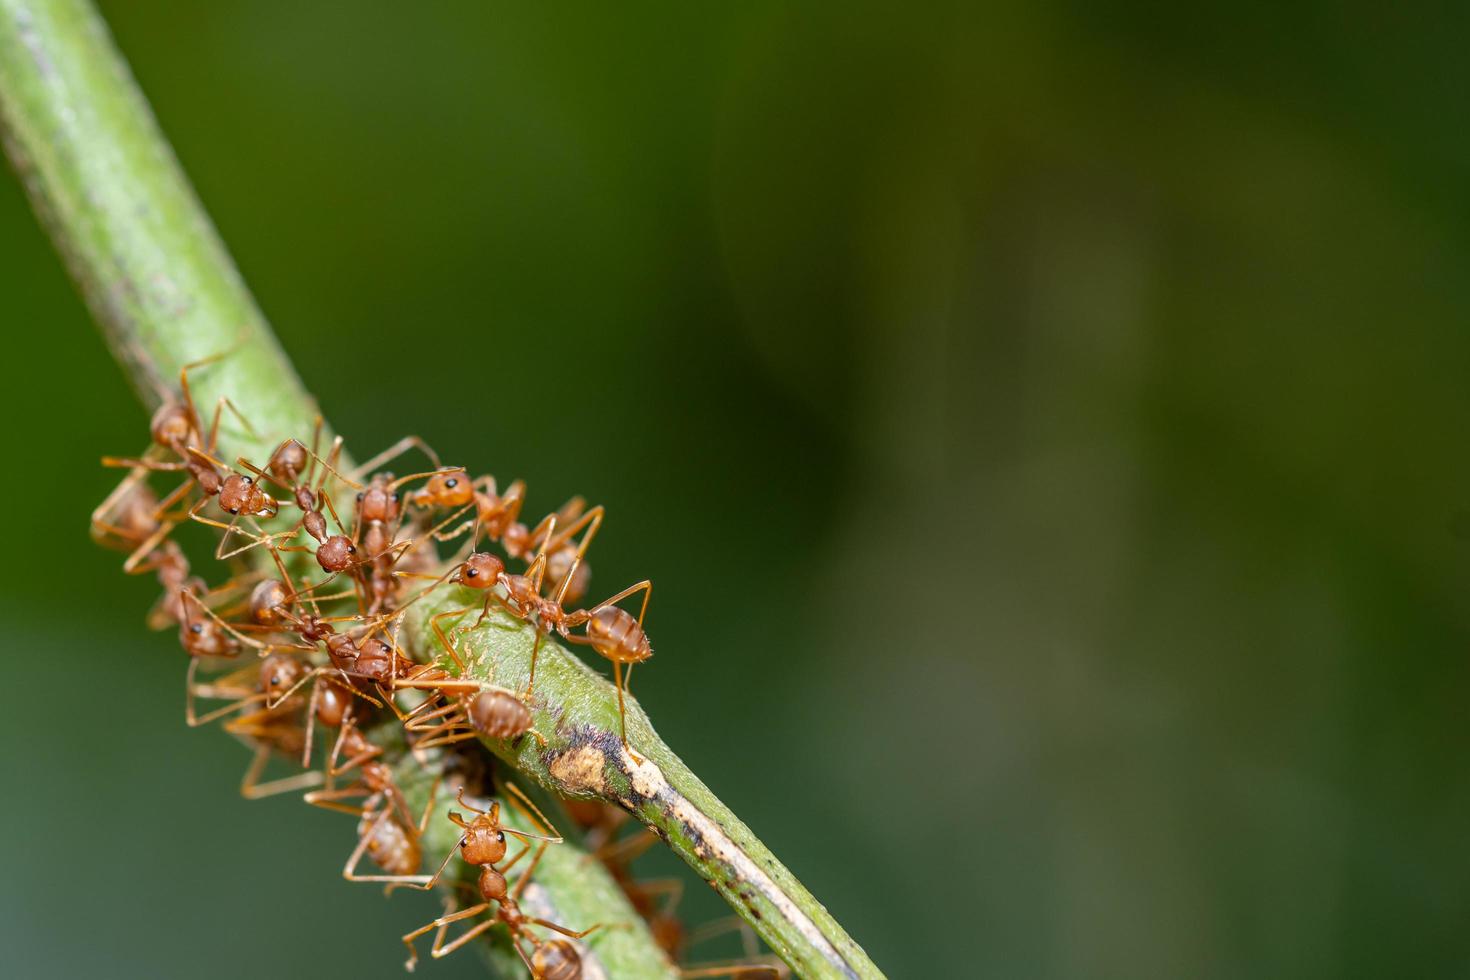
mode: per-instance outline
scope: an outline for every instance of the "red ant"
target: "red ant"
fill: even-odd
[[[432,930],[437,930],[430,954],[436,958],[444,957],[497,924],[505,924],[514,948],[533,977],[578,980],[581,976],[581,958],[575,947],[561,938],[539,939],[529,931],[533,924],[572,939],[582,939],[603,927],[599,923],[579,932],[523,912],[518,904],[547,846],[563,840],[542,812],[516,786],[508,784],[509,800],[540,833],[529,833],[508,827],[500,820],[500,804],[492,801],[488,810],[476,807],[465,801],[462,787],[456,795],[461,806],[477,815],[469,822],[452,810],[448,818],[463,830],[457,849],[464,863],[479,867],[478,890],[481,902],[466,908],[447,913],[402,937],[411,954],[405,968],[412,970],[418,960],[413,940]],[[446,943],[445,939],[449,925],[493,910],[493,915]],[[536,841],[532,861],[511,890],[504,874],[533,849],[532,841]],[[527,843],[513,858],[497,868],[507,852],[506,833],[522,838]],[[453,851],[437,871],[424,885],[411,884],[427,891],[438,880],[453,857]]]
[[[254,502],[238,477],[232,480],[221,473],[224,465],[211,456],[216,445],[222,409],[228,408],[253,436],[254,431],[249,422],[226,396],[219,399],[206,438],[188,381],[189,371],[229,355],[228,351],[185,365],[180,372],[180,397],[176,398],[171,392],[161,391],[161,403],[150,421],[152,444],[141,458],[103,457],[103,466],[128,468],[132,471],[93,515],[94,535],[107,505],[115,500],[119,491],[126,495],[125,487],[150,472],[184,472],[188,479],[157,504],[152,516],[160,524],[148,538],[140,542],[125,562],[124,569],[131,572],[182,518],[167,518],[168,511],[196,485],[206,498],[223,495],[230,506],[240,509]]]
[[[420,490],[409,496],[409,503],[421,507],[456,508],[474,504],[476,517],[442,537],[450,539],[472,527],[471,548],[477,547],[482,533],[488,540],[500,542],[509,557],[523,559],[537,548],[547,553],[547,566],[552,581],[566,580],[562,600],[575,604],[584,596],[591,572],[581,557],[601,523],[605,511],[600,505],[584,513],[585,501],[580,497],[572,497],[556,513],[545,518],[532,530],[518,521],[525,494],[525,483],[519,480],[513,482],[503,495],[498,494],[494,477],[486,476],[472,481],[465,470],[457,469],[432,476]],[[581,548],[573,548],[569,543],[575,535],[590,526]],[[553,537],[554,528],[559,524],[565,529]]]
[[[613,663],[619,702],[621,739],[625,748],[631,752],[626,735],[625,693],[627,685],[623,668],[626,664],[628,677],[634,664],[648,660],[652,655],[651,643],[642,626],[651,592],[651,582],[645,579],[588,610],[563,611],[560,594],[555,600],[539,594],[545,567],[545,551],[540,552],[526,575],[507,575],[501,558],[486,552],[474,552],[441,578],[486,593],[480,616],[469,629],[474,629],[487,617],[492,602],[498,603],[528,623],[534,617],[538,625],[526,696],[533,690],[541,629],[553,629],[570,643],[590,646]],[[637,619],[615,604],[641,591],[645,594]],[[439,620],[469,612],[473,607],[442,611],[430,620],[437,632]],[[463,673],[464,665],[450,644],[445,645]],[[501,585],[507,594],[502,598],[494,588]],[[584,538],[578,550],[584,550],[589,540]],[[585,627],[581,635],[571,632],[578,627]]]
[[[503,687],[449,675],[430,666],[412,675],[394,681],[395,689],[409,688],[433,691],[447,700],[444,705],[435,707],[436,699],[431,696],[406,713],[397,712],[407,731],[421,736],[413,743],[418,750],[451,744],[480,736],[503,740],[513,739],[529,732],[544,748],[547,739],[534,728],[534,719],[524,700]],[[456,661],[462,663],[436,617],[431,618],[431,625],[440,643]]]

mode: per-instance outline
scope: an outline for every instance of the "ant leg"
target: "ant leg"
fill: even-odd
[[[311,693],[308,699],[305,716],[306,720],[301,764],[304,769],[311,769],[311,758],[317,713],[319,707],[321,690],[325,679],[319,676],[312,686]]]
[[[318,790],[305,794],[304,801],[311,805],[360,817],[368,810],[366,806],[352,807],[338,801],[355,797],[369,797],[373,795],[367,788],[359,784],[343,788]],[[320,772],[313,770],[312,775],[321,776]]]
[[[427,541],[432,540],[439,541],[448,539],[439,532],[475,507],[474,503],[470,503],[460,508],[416,537],[402,541],[395,541],[390,548],[402,548],[401,553],[394,558],[394,562],[401,560],[403,556],[416,550]],[[404,605],[409,604],[431,590],[433,585],[406,601]],[[451,538],[464,529],[462,524],[460,529],[450,533]],[[400,512],[400,522],[403,516]]]
[[[425,441],[413,434],[403,438],[367,461],[354,468],[353,475],[358,476],[370,473],[387,462],[405,453],[410,449],[417,448],[431,461],[436,470],[442,468],[439,456]]]
[[[477,814],[486,814],[491,812],[478,807],[466,801],[464,797],[464,787],[460,786],[456,794],[456,798],[459,804],[468,810]]]
[[[490,908],[489,903],[481,903],[463,910],[440,917],[415,935],[424,933],[430,928],[438,928],[431,950],[431,955],[436,959],[447,955],[483,933],[496,924],[496,918],[487,919],[468,930],[447,944],[443,942],[448,926],[454,922],[469,918],[486,911]]]
[[[333,450],[328,454],[328,458],[324,459],[314,452],[309,451],[312,460],[323,467],[323,471],[319,487],[324,485],[328,473],[355,490],[363,490],[364,486],[341,473],[330,461],[336,458],[341,446],[341,436],[334,440]]]
[[[154,520],[159,521],[169,520],[176,523],[180,522],[185,518],[177,513],[170,514],[169,509],[182,502],[195,487],[197,483],[192,476],[171,491],[156,505],[152,516]],[[187,514],[189,508],[185,507],[183,513]]]
[[[647,851],[659,838],[651,831],[643,831],[622,839],[608,841],[594,850],[593,857],[605,863],[629,863]]]
[[[319,447],[320,437],[322,433],[324,422],[322,415],[318,413],[314,422],[312,440],[309,452],[313,458]],[[308,468],[305,474],[305,483],[309,486],[314,475],[315,469],[315,459],[309,459]]]
[[[651,597],[651,581],[645,580],[629,587],[592,608],[596,609],[611,606],[636,593],[641,590],[645,593],[637,622],[641,628],[646,614],[647,606]]]
[[[460,674],[464,672],[466,668],[465,662],[462,660],[440,624],[440,620],[454,616],[461,616],[473,610],[473,606],[461,609],[444,611],[430,618],[431,627],[440,643],[453,659]]]
[[[181,461],[170,461],[144,458],[139,458],[104,456],[101,460],[101,465],[110,468],[122,468],[133,469],[138,468],[154,472],[175,472],[187,470],[187,464]]]
[[[218,361],[235,352],[246,342],[246,328],[242,327],[236,340],[225,350],[185,364],[180,371],[180,390],[184,407],[197,427],[202,424],[192,393],[188,378],[189,373],[196,369]],[[159,392],[166,398],[170,398],[172,394],[166,391]],[[216,424],[217,426],[218,405],[216,411]]]
[[[171,522],[163,523],[131,553],[125,561],[123,567],[126,574],[138,574],[150,570],[154,566],[139,567],[141,562],[152,554],[178,524]]]
[[[544,855],[546,849],[549,845],[549,842],[544,841],[537,846],[534,855],[529,865],[519,878],[515,886],[510,893],[512,900],[519,902],[525,889],[530,882],[537,866]]]
[[[618,697],[620,718],[620,731],[622,743],[625,749],[631,753],[626,734],[625,690],[622,675],[622,663],[615,660],[613,664]],[[636,761],[636,754],[634,755]]]
[[[251,689],[230,686],[239,678],[257,669],[253,666],[236,671],[207,684],[198,684],[195,680],[200,659],[192,656],[186,674],[186,724],[190,727],[198,727],[262,701],[265,696]],[[202,715],[195,715],[195,698],[230,699],[231,703]]]
[[[145,467],[134,467],[114,488],[92,512],[90,518],[93,538],[101,543],[104,538],[111,536],[123,538],[126,533],[103,520],[103,515],[110,515],[113,508],[130,494],[147,477],[148,471]]]
[[[252,439],[258,439],[259,435],[248,419],[234,403],[226,396],[221,396],[216,403],[214,428],[217,429],[221,408],[227,408]],[[215,443],[211,442],[211,451]]]
[[[521,837],[544,840],[551,843],[561,843],[563,838],[550,820],[522,790],[515,783],[505,782],[505,788],[508,793],[507,802],[519,812],[531,823],[547,835],[540,836],[511,831]]]
[[[180,594],[186,601],[195,605],[208,617],[233,637],[243,643],[262,652],[263,655],[273,650],[316,650],[315,646],[307,646],[296,644],[267,644],[248,636],[235,626],[220,617],[204,603],[202,599],[187,589],[181,589]]]
[[[316,785],[321,782],[321,774],[315,771],[311,771],[265,783],[258,782],[270,757],[271,747],[266,744],[257,748],[255,756],[242,781],[240,789],[242,796],[247,799],[255,800]]]
[[[527,917],[527,921],[547,928],[573,939],[581,939],[605,927],[605,923],[598,923],[584,930],[576,931],[544,919],[533,917]]]
[[[391,809],[385,805],[378,813],[367,830],[359,836],[358,844],[351,853],[342,873],[346,880],[356,882],[384,882],[403,886],[424,884],[431,879],[425,875],[358,875],[355,870],[374,835],[383,821],[391,815]]]
[[[680,970],[680,980],[694,980],[698,978],[729,977],[738,980],[783,980],[791,975],[771,963],[747,963],[709,964]]]
[[[536,666],[543,632],[537,627],[535,634],[529,668],[529,675],[527,688],[521,697],[522,701],[531,698],[534,687]]]

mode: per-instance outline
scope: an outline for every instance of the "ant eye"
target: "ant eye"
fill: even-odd
[[[355,554],[357,550],[354,545],[349,544],[347,548],[348,553]]]
[[[192,624],[190,628],[192,633],[199,634],[203,632],[203,628],[201,623]]]
[[[497,832],[496,839],[498,843],[502,843],[506,840],[503,832]]]
[[[356,495],[356,500],[360,502],[364,499],[364,493],[359,491]]]
[[[228,511],[233,515],[238,515],[240,509],[236,508],[232,508]]]
[[[253,483],[253,477],[246,476],[242,478],[244,483],[248,485]]]
[[[458,484],[457,478],[449,478],[445,483],[446,488],[451,489],[455,488]]]
[[[396,503],[400,501],[401,497],[400,493],[395,491],[391,497],[392,501]]]
[[[474,578],[478,576],[479,572],[475,569],[471,568],[466,570],[466,576],[470,578]]]

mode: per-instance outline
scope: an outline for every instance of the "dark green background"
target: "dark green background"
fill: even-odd
[[[908,4],[540,5],[183,4],[131,0],[102,6],[178,153],[300,371],[360,455],[412,431],[476,470],[527,478],[536,510],[583,492],[612,515],[594,550],[597,592],[650,576],[655,659],[635,688],[669,740],[895,977],[1463,976],[1470,968],[1470,785],[1466,779],[1470,555],[1470,280],[1470,143],[1463,16],[1377,9],[1359,18],[1331,5]],[[96,458],[143,448],[146,423],[10,179],[0,181],[7,529],[0,601],[6,627],[0,951],[6,976],[399,976],[401,934],[434,908],[335,877],[353,836],[349,819],[282,799],[247,805],[234,795],[246,751],[181,723],[183,654],[141,623],[154,588],[87,542],[86,513],[111,485]],[[691,887],[690,918],[719,917],[714,896]],[[463,953],[422,975],[476,975]]]

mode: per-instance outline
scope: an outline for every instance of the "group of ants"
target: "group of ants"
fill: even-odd
[[[484,755],[460,743],[530,737],[547,744],[533,723],[536,661],[544,633],[593,649],[613,663],[624,749],[639,762],[627,741],[624,696],[632,667],[653,655],[643,624],[652,585],[645,580],[589,608],[580,608],[591,577],[585,555],[604,514],[576,497],[531,527],[519,519],[526,488],[520,480],[500,492],[494,479],[442,464],[428,444],[410,435],[355,469],[345,466],[340,436],[322,453],[320,418],[308,442],[286,438],[261,467],[241,456],[232,467],[216,456],[221,417],[226,409],[252,437],[252,425],[226,397],[218,400],[207,430],[189,388],[189,373],[219,356],[185,366],[177,394],[166,391],[150,423],[151,445],[137,458],[104,457],[103,464],[130,471],[91,515],[94,541],[127,554],[125,572],[155,575],[164,592],[147,618],[154,629],[175,627],[188,658],[185,716],[190,727],[217,722],[256,750],[240,789],[250,799],[303,789],[308,803],[358,816],[358,839],[342,872],[347,880],[428,891],[441,883],[452,890],[443,915],[403,936],[411,971],[418,959],[414,940],[433,931],[432,956],[443,957],[498,925],[534,979],[579,980],[584,972],[577,941],[604,927],[597,923],[579,931],[522,909],[527,888],[547,848],[564,840],[539,807],[513,783],[500,782],[501,796],[531,830],[508,827],[499,800],[466,801],[464,781],[486,785]],[[675,913],[683,882],[636,880],[630,863],[656,839],[650,832],[622,835],[628,813],[604,802],[569,800],[564,809],[673,963],[679,963],[699,934],[687,931]],[[466,635],[489,616],[493,605],[536,627],[527,687],[518,692],[467,676]],[[429,619],[445,657],[419,664],[396,642],[408,608],[436,590],[456,585],[484,595],[477,605],[442,610]],[[435,751],[437,777],[422,815],[415,818],[383,747],[369,735],[396,717],[410,758],[425,760]],[[457,773],[456,800],[470,816],[450,810],[460,840],[433,874],[421,874],[423,839],[445,774]],[[223,530],[214,555],[238,566],[230,580],[211,589],[193,570],[173,531],[189,521]],[[685,977],[787,978],[786,966],[748,950],[751,960],[681,969]],[[415,448],[429,458],[431,469],[398,478],[379,468]],[[338,732],[320,768],[313,768],[313,736],[318,725]],[[299,757],[302,772],[267,780],[266,769],[274,756]],[[160,498],[150,482],[155,473],[182,476],[179,486]],[[343,486],[356,493],[349,522],[343,523],[334,498]],[[444,875],[456,852],[476,881]],[[444,571],[438,544],[464,539]],[[243,565],[248,552],[269,557],[268,571]],[[641,593],[642,605],[636,618],[617,604]],[[475,903],[457,909],[453,889],[471,892]],[[281,522],[298,512],[288,528],[268,531],[261,521]],[[309,554],[325,577],[308,584]],[[366,854],[383,873],[357,871]],[[450,926],[468,920],[475,924],[450,939]],[[519,575],[508,570],[506,558],[527,564]],[[506,875],[530,856],[512,885]],[[225,702],[203,711],[201,701]]]

